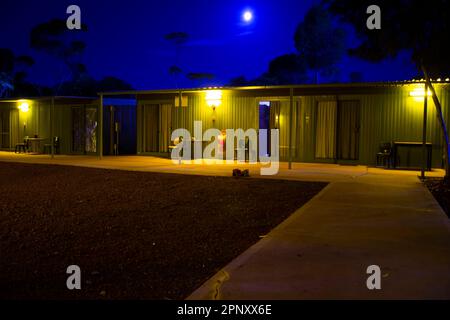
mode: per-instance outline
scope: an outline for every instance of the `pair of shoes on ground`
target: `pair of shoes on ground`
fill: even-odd
[[[251,176],[249,174],[249,170],[247,169],[241,171],[240,169],[233,169],[232,176],[235,177],[247,177]]]

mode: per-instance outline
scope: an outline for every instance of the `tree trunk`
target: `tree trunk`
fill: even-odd
[[[422,70],[424,74],[426,83],[432,94],[433,101],[437,110],[438,119],[441,125],[441,128],[443,132],[444,140],[444,149],[445,171],[445,175],[444,180],[448,182],[450,177],[450,167],[449,163],[450,159],[450,151],[449,138],[447,129],[445,121],[443,116],[442,109],[440,102],[437,96],[434,88],[428,75],[426,68],[422,62]],[[428,95],[427,91],[423,94]]]

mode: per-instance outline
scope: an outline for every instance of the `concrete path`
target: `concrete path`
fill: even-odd
[[[0,161],[82,166],[98,168],[140,171],[229,176],[234,167],[249,168],[253,177],[331,182],[325,189],[260,241],[231,262],[191,295],[189,299],[342,299],[351,298],[450,299],[450,228],[448,219],[432,196],[417,178],[418,172],[412,171],[387,170],[358,166],[294,163],[293,170],[287,170],[287,163],[281,163],[279,173],[275,176],[259,176],[260,166],[245,164],[188,164],[176,165],[167,159],[137,156],[105,157],[101,160],[90,156],[57,156],[53,159],[43,155],[29,155],[0,152]],[[368,290],[366,286],[366,267],[374,264],[379,265],[382,271],[381,290]],[[433,170],[428,176],[442,176],[443,170]]]
[[[330,184],[319,194],[255,245],[239,256],[192,294],[188,299],[450,299],[450,233],[449,220],[427,189],[414,176],[378,175],[369,173],[348,181],[337,181]],[[366,286],[366,267],[376,264],[381,268],[381,290],[368,290]]]
[[[55,155],[54,160],[47,155],[16,154],[11,152],[4,152],[0,151],[0,161],[26,163],[49,164],[79,166],[97,168],[150,172],[158,172],[201,175],[207,175],[230,176],[234,168],[249,169],[251,176],[259,178],[282,179],[288,179],[308,181],[344,181],[368,174],[384,175],[400,177],[407,176],[417,177],[418,171],[392,170],[387,170],[376,168],[368,168],[362,165],[354,166],[345,166],[333,164],[307,163],[294,163],[289,171],[287,162],[281,162],[278,174],[271,176],[260,176],[261,164],[237,163],[227,164],[223,161],[216,164],[206,160],[200,164],[175,164],[169,159],[145,156],[104,156],[101,161],[95,156],[69,155]],[[426,174],[430,176],[438,177],[443,175],[443,170],[438,169]]]

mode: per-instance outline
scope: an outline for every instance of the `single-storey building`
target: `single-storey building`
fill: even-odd
[[[102,92],[96,98],[68,97],[48,97],[0,100],[0,149],[14,151],[16,144],[21,143],[25,137],[43,139],[50,143],[50,137],[59,137],[59,148],[53,152],[64,154],[84,154],[111,155],[130,154],[167,156],[173,130],[183,127],[193,133],[194,121],[202,121],[203,132],[208,128],[227,129],[279,129],[279,152],[281,161],[318,162],[349,164],[375,165],[381,143],[394,142],[401,146],[397,151],[398,167],[421,167],[423,160],[423,149],[414,147],[422,145],[424,129],[424,81],[406,81],[399,82],[274,86],[230,87],[117,92]],[[426,118],[426,136],[427,148],[432,151],[431,166],[439,168],[443,166],[443,137],[433,101],[429,97]],[[445,121],[450,124],[449,104],[450,80],[432,82],[442,105]]]
[[[115,99],[111,101],[104,99],[102,129],[98,130],[100,101],[98,97],[54,97],[21,98],[17,99],[0,99],[0,150],[18,152],[17,146],[27,141],[27,151],[34,153],[40,153],[45,152],[52,155],[52,140],[54,140],[53,147],[53,153],[64,154],[96,155],[102,149],[104,155],[125,154],[136,154],[136,102],[132,99]],[[100,130],[103,134],[102,148],[98,148]]]
[[[376,165],[376,155],[380,150],[380,144],[387,142],[412,142],[408,144],[402,144],[397,153],[398,166],[419,168],[422,163],[422,149],[414,146],[420,146],[423,140],[424,118],[424,81],[406,81],[402,82],[275,86],[235,87],[117,92],[99,93],[103,99],[126,95],[132,95],[137,100],[137,153],[143,155],[166,155],[172,131],[177,128],[185,128],[193,132],[194,121],[202,121],[203,131],[209,128],[226,129],[279,129],[279,153],[281,161],[318,162],[349,164]],[[443,137],[433,101],[429,97],[426,119],[426,137],[430,151],[432,150],[431,167],[443,167]],[[450,124],[449,104],[450,82],[446,80],[433,82],[443,108],[445,122]]]

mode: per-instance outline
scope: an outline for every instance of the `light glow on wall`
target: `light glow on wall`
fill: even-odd
[[[220,90],[211,90],[206,92],[206,102],[208,106],[214,109],[222,104],[222,91]]]
[[[18,105],[19,110],[21,110],[23,112],[28,112],[29,110],[29,103],[25,101],[19,101],[19,107]]]
[[[424,88],[417,88],[412,91],[410,91],[409,95],[414,98],[414,100],[419,102],[423,100],[425,96],[425,92]],[[427,95],[428,97],[432,96],[432,92],[429,90],[428,89]]]

